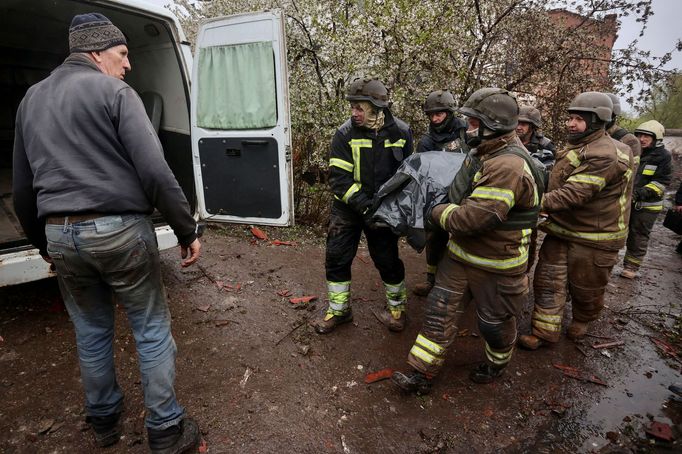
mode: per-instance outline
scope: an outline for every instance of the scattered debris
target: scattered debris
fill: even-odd
[[[294,332],[306,323],[306,321],[305,320],[298,323],[287,333],[276,342],[275,345],[279,345],[282,341],[288,337]]]
[[[352,388],[356,386],[357,386],[357,382],[353,380],[351,381],[345,383],[347,384],[345,384],[347,388]]]
[[[596,376],[585,373],[574,367],[558,364],[553,364],[554,367],[562,371],[564,375],[581,381],[595,383],[604,386],[608,386],[607,383],[602,380]]]
[[[582,347],[577,344],[574,344],[576,348],[583,356],[587,357],[588,355],[584,350]]]
[[[55,419],[45,419],[41,421],[40,422],[38,426],[38,433],[41,434],[45,434],[49,432],[52,427],[55,423]]]
[[[650,340],[665,354],[669,356],[682,364],[682,358],[681,360],[676,351],[671,345],[664,341],[660,339],[656,338],[652,336],[649,336]]]
[[[280,289],[282,290],[277,290],[276,293],[279,296],[284,297],[288,297],[292,295],[292,293],[290,290],[286,289]]]
[[[604,356],[610,359],[613,356],[608,352],[609,351],[604,349],[603,351],[602,349],[600,353]]]
[[[202,438],[199,445],[198,450],[199,453],[207,453],[208,451],[208,446],[205,440]]]
[[[365,264],[369,264],[369,262],[364,257],[360,255],[356,255],[356,256],[361,262]]]
[[[257,227],[251,227],[250,231],[254,236],[255,237],[260,240],[268,240],[268,238],[267,234]]]
[[[226,319],[222,319],[220,320],[216,320],[214,324],[215,327],[220,327],[230,325],[228,324],[233,323],[240,324],[237,322],[232,320]]]
[[[210,302],[209,304],[208,304],[197,306],[194,308],[197,310],[205,313],[208,312],[211,306]]]
[[[600,339],[609,340],[613,339],[613,337],[607,336],[601,336],[593,334],[587,333],[586,332],[585,336]]]
[[[343,436],[342,434],[341,439],[342,445],[344,454],[350,454],[351,452],[346,443],[344,434]]]
[[[394,370],[390,368],[385,368],[380,370],[366,374],[364,381],[367,384],[375,383],[376,382],[390,378],[393,374]]]
[[[319,298],[317,296],[311,295],[312,296],[294,297],[290,298],[289,301],[291,304],[295,304],[308,303],[314,301],[315,301]]]
[[[673,440],[673,436],[671,427],[667,424],[656,421],[652,421],[645,429],[645,432],[655,438],[665,441],[669,442]]]
[[[598,344],[593,344],[592,347],[594,349],[606,349],[624,345],[624,341],[620,340],[622,341],[616,341]]]
[[[248,380],[253,373],[253,371],[252,369],[247,367],[246,369],[243,377],[239,384],[240,387],[243,388],[245,387]]]
[[[465,337],[469,335],[469,329],[466,328],[459,331],[458,330],[457,337]]]
[[[270,243],[276,246],[294,246],[298,245],[294,242],[292,241],[285,241],[275,240]]]

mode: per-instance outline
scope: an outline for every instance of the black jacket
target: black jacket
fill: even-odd
[[[446,151],[463,152],[465,153],[469,151],[469,147],[466,146],[466,135],[467,123],[463,120],[456,117],[452,116],[450,121],[451,125],[446,130],[441,132],[437,132],[430,123],[429,128],[429,132],[425,135],[421,137],[416,150],[419,153],[429,151],[434,151],[441,150]]]
[[[403,160],[412,153],[413,145],[412,132],[406,123],[392,115],[386,108],[384,126],[378,131],[356,126],[349,119],[339,128],[332,139],[330,157],[330,173],[329,182],[335,199],[349,206],[361,215],[372,205],[374,196],[383,183],[393,176]]]
[[[670,184],[672,178],[671,153],[662,146],[652,148],[642,149],[639,165],[635,176],[634,183],[633,201],[648,202],[660,201],[663,200],[665,187]]]
[[[20,104],[17,115],[13,160],[13,194],[16,214],[30,242],[46,255],[44,220],[47,216],[86,213],[118,214],[137,213],[151,214],[155,206],[170,225],[182,245],[187,246],[195,239],[195,224],[186,198],[164,158],[161,144],[147,116],[142,102],[134,90],[123,81],[103,73],[85,56],[73,54],[47,78],[31,87]]]
[[[552,168],[555,163],[556,146],[548,138],[533,131],[529,143],[524,145],[525,147],[532,156],[542,162],[548,170]]]

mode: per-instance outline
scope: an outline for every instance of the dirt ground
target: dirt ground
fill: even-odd
[[[177,390],[180,401],[199,422],[209,453],[340,452],[346,453],[509,452],[626,452],[633,450],[681,449],[677,441],[668,442],[645,436],[645,428],[655,421],[671,426],[676,440],[682,435],[682,403],[673,401],[667,385],[682,381],[680,357],[673,356],[676,338],[670,337],[682,300],[681,257],[673,251],[678,238],[658,224],[639,280],[632,282],[618,277],[618,265],[608,289],[607,308],[581,346],[564,339],[555,347],[535,352],[517,351],[504,377],[490,385],[475,385],[467,378],[471,366],[484,359],[483,341],[476,333],[473,311],[467,315],[431,396],[401,395],[389,380],[364,384],[365,374],[384,368],[406,369],[405,358],[420,327],[425,299],[409,295],[409,325],[404,333],[389,333],[373,316],[370,309],[384,306],[383,289],[366,249],[361,247],[353,267],[354,322],[326,336],[317,336],[305,321],[324,305],[324,240],[302,229],[265,229],[271,241],[257,240],[246,227],[210,227],[204,237],[201,265],[181,270],[177,249],[163,252],[163,268],[177,345]],[[82,397],[73,331],[53,279],[0,290],[0,453],[82,453],[98,451],[84,421]],[[107,453],[147,452],[142,396],[133,339],[120,310],[115,343],[119,382],[126,393],[125,437]],[[408,288],[423,279],[424,257],[403,244],[401,252],[406,264]],[[567,377],[554,364],[575,367],[606,382],[606,386]],[[624,345],[608,349],[593,349],[592,344],[623,340]],[[319,296],[317,302],[292,304],[290,297]],[[519,324],[522,330],[529,328],[530,303]],[[275,245],[274,239],[295,243]]]

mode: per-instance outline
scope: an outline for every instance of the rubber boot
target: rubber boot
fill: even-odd
[[[540,338],[534,335],[530,334],[531,335],[521,335],[518,337],[517,344],[521,347],[527,350],[532,350],[532,351],[536,350],[541,347],[547,345],[547,342]]]
[[[120,419],[121,413],[115,413],[115,414],[103,417],[87,416],[85,421],[92,427],[95,437],[95,441],[99,447],[105,447],[113,445],[119,441],[121,434],[121,428]]]
[[[488,384],[492,382],[497,378],[501,376],[506,366],[496,366],[487,362],[479,364],[479,366],[470,372],[469,377],[473,382],[480,384]]]
[[[387,308],[382,311],[373,311],[374,314],[379,321],[387,327],[390,331],[394,332],[398,332],[403,331],[406,325],[406,315],[404,310],[391,310]]]
[[[413,371],[407,375],[398,371],[394,371],[391,377],[392,382],[405,392],[415,393],[418,395],[426,395],[430,393],[432,386],[432,379],[422,373],[417,371]]]
[[[584,337],[587,331],[588,323],[586,322],[581,322],[573,320],[569,326],[567,332],[567,337],[572,340],[578,340]]]
[[[160,430],[148,428],[148,440],[150,449],[153,454],[177,454],[186,453],[196,448],[200,440],[200,436],[197,423],[193,419],[185,418],[179,424],[171,426],[166,429]]]
[[[322,311],[320,315],[310,323],[318,334],[326,334],[331,332],[339,325],[350,322],[353,320],[352,310],[350,308],[339,316],[328,310]]]
[[[418,284],[413,288],[413,294],[420,296],[427,296],[433,287],[435,283],[435,275],[432,273],[427,273],[426,277],[426,281]]]
[[[620,276],[627,279],[635,279],[637,276],[637,270],[633,268],[626,266],[625,266],[622,271],[621,270]]]

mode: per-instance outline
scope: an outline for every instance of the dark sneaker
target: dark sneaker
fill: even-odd
[[[414,393],[418,395],[426,395],[430,393],[432,386],[432,380],[420,372],[414,371],[408,375],[398,371],[394,371],[391,377],[392,382],[405,392]]]
[[[148,428],[148,440],[150,449],[153,454],[180,454],[189,452],[197,447],[200,440],[200,436],[198,426],[196,422],[189,418],[185,418],[178,424],[163,430],[152,429]]]
[[[341,315],[336,315],[326,310],[322,311],[320,315],[310,323],[318,334],[326,334],[331,332],[339,325],[353,321],[352,309],[349,309]]]
[[[521,347],[527,350],[536,350],[541,347],[546,346],[547,342],[540,338],[534,335],[530,334],[531,335],[521,335],[518,337],[517,344]]]
[[[492,365],[488,363],[482,363],[475,369],[470,372],[469,378],[474,382],[480,384],[488,384],[494,381],[497,377],[501,376],[504,370],[504,367],[497,367]]]
[[[99,447],[105,447],[110,446],[118,442],[121,436],[121,428],[120,419],[121,413],[115,413],[115,414],[103,417],[89,416],[86,417],[86,421],[91,427],[94,433],[96,442]]]
[[[373,310],[375,317],[391,331],[395,332],[399,332],[404,330],[406,323],[406,315],[404,310],[394,311],[388,310],[390,309],[386,309],[382,311],[377,311]]]

